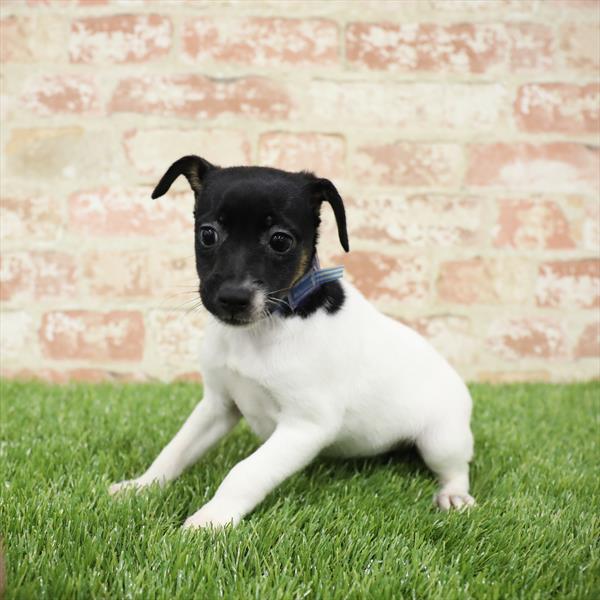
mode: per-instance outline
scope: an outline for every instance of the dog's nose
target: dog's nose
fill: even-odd
[[[221,288],[217,297],[217,300],[222,307],[227,310],[233,312],[240,312],[248,308],[251,302],[252,296],[252,290],[248,288],[228,284],[224,284]]]

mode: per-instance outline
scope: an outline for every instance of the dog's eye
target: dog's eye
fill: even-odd
[[[213,228],[209,226],[205,226],[200,229],[200,240],[202,245],[206,247],[214,246],[218,240],[218,236],[217,231]]]
[[[293,238],[287,234],[280,232],[276,232],[278,233],[273,234],[269,242],[270,247],[276,252],[282,254],[288,252],[291,248],[293,244]]]

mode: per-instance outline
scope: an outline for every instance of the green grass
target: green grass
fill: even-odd
[[[5,477],[0,504],[0,527],[7,563],[7,598],[186,598],[341,598],[505,599],[594,598],[600,597],[598,444],[600,384],[473,386],[476,456],[472,471],[472,490],[480,505],[468,514],[441,514],[430,505],[436,482],[414,453],[403,452],[374,459],[340,461],[321,459],[280,487],[233,531],[181,533],[183,519],[209,499],[230,467],[258,446],[253,434],[243,424],[181,479],[162,490],[154,488],[142,496],[108,497],[108,483],[141,473],[175,432],[202,393],[196,385],[71,385],[59,388],[37,383],[1,382],[2,462]]]

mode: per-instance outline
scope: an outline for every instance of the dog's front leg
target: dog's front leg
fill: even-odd
[[[178,477],[184,469],[196,462],[202,455],[235,426],[241,416],[234,404],[223,395],[207,387],[204,399],[197,405],[191,414],[172,440],[160,453],[149,468],[138,478],[117,483],[110,486],[109,492],[113,494],[127,487],[142,488],[156,482],[161,485]]]
[[[239,463],[230,471],[219,487],[214,497],[199,510],[185,521],[184,528],[220,527],[230,524],[235,525],[256,506],[276,487],[287,478],[307,465],[328,445],[333,441],[334,433],[331,428],[324,428],[314,423],[297,422],[279,424],[269,439],[250,456]]]

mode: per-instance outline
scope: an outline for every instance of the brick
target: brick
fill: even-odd
[[[554,37],[552,29],[544,25],[531,23],[514,23],[507,26],[507,34],[509,41],[509,72],[517,72],[528,71],[539,73],[556,67],[556,60],[554,54]]]
[[[279,84],[265,78],[257,77],[246,77],[235,79],[217,80],[197,75],[174,75],[172,76],[150,76],[134,77],[120,80],[112,97],[109,108],[111,112],[128,112],[169,116],[210,119],[223,115],[235,114],[253,118],[269,120],[289,117],[292,109],[292,103],[285,89]]]
[[[142,359],[144,347],[144,325],[141,313],[132,311],[95,312],[79,310],[47,312],[43,315],[39,335],[40,342],[45,356],[54,359],[68,359],[109,361],[136,361]]]
[[[63,384],[75,381],[93,383],[124,381],[146,381],[149,379],[141,373],[136,373],[87,368],[59,370],[42,368],[43,369],[18,369],[2,370],[0,376],[10,379],[25,381],[42,381],[59,384]]]
[[[51,15],[37,15],[33,17],[21,15],[12,15],[0,19],[0,63],[30,63],[38,61],[63,61],[66,55],[64,42],[66,27],[66,22],[59,17]]]
[[[123,143],[126,156],[130,164],[140,175],[155,178],[157,182],[169,165],[181,156],[188,154],[196,154],[202,156],[214,164],[225,166],[245,165],[252,162],[252,148],[250,140],[245,132],[237,130],[218,129],[198,130],[161,128],[163,129],[131,130],[125,133]]]
[[[290,171],[308,170],[316,173],[320,176],[332,178],[342,178],[345,174],[345,163],[346,149],[345,140],[342,136],[314,133],[268,132],[260,136],[258,153],[260,165],[270,166]]]
[[[78,75],[44,75],[29,80],[21,97],[21,104],[27,109],[41,116],[64,113],[71,114],[77,114],[96,115],[100,114],[100,106],[97,88],[91,77]]]
[[[169,18],[155,14],[141,15],[127,15],[121,14],[77,19],[72,22],[68,45],[70,61],[74,63],[137,63],[162,58],[168,54],[172,45],[172,24]]]
[[[580,335],[575,350],[575,358],[600,357],[600,322],[596,321],[586,326]]]
[[[0,300],[42,300],[52,298],[72,298],[76,295],[77,285],[76,263],[72,256],[65,253],[46,251],[26,252],[4,253],[0,259]]]
[[[28,312],[22,311],[11,311],[3,310],[0,314],[0,353],[2,357],[2,366],[4,367],[11,362],[20,360],[26,355],[30,361],[35,356],[36,342],[36,338],[35,323],[33,317]]]
[[[550,381],[551,377],[549,372],[545,370],[530,370],[520,371],[517,370],[513,371],[483,371],[478,373],[477,380],[483,382],[496,384],[499,383],[510,383],[521,382],[525,383],[530,382],[543,382]]]
[[[476,360],[479,350],[479,343],[477,338],[473,333],[470,318],[456,315],[433,315],[412,320],[407,324],[427,339],[444,357],[454,365],[465,365]]]
[[[121,298],[142,297],[148,297],[152,291],[149,270],[149,260],[147,251],[104,251],[87,252],[83,257],[83,278],[89,295],[95,297],[117,297]]]
[[[57,240],[61,237],[64,227],[64,211],[61,204],[54,199],[47,196],[42,195],[26,198],[4,197],[0,199],[0,240],[7,241]]]
[[[412,129],[421,134],[424,129],[431,128],[463,134],[467,131],[480,132],[493,129],[506,122],[508,114],[511,110],[509,97],[506,87],[500,84],[476,83],[456,83],[410,82],[394,83],[386,82],[314,80],[308,85],[307,94],[308,100],[306,114],[312,121],[316,118],[322,119],[324,126],[330,127],[332,122],[347,122],[348,127],[354,128],[358,125],[387,128],[393,125],[408,130]]]
[[[498,212],[497,223],[494,229],[494,246],[501,248],[534,249],[565,249],[574,247],[573,225],[568,219],[558,203],[553,201],[540,201],[501,199],[498,203]]]
[[[582,247],[587,250],[593,250],[596,254],[600,253],[600,205],[597,199],[590,199],[585,206],[584,220],[582,226]]]
[[[200,345],[206,320],[203,312],[192,312],[187,314],[182,311],[155,310],[150,312],[148,319],[149,327],[149,340],[155,360],[160,363],[160,369],[169,369],[173,375],[182,375],[186,373],[200,371]]]
[[[152,294],[156,297],[161,299],[161,308],[194,312],[194,308],[198,303],[198,278],[195,266],[195,259],[191,237],[190,237],[189,249],[183,252],[171,251],[164,251],[153,253],[150,257],[150,271]]]
[[[598,35],[598,24],[594,23],[571,23],[562,26],[560,36],[560,47],[567,67],[579,70],[587,70],[597,78],[597,71],[600,67],[600,35]]]
[[[179,375],[174,378],[174,381],[190,382],[191,383],[202,383],[203,379],[201,373],[198,371],[189,371],[191,372],[186,372]]]
[[[504,16],[508,13],[512,16],[529,14],[535,11],[537,4],[536,0],[430,0],[428,2],[428,7],[436,12],[449,13],[469,13],[475,16],[479,16],[482,14],[494,14],[498,13]],[[423,5],[422,0],[418,2],[419,9]]]
[[[396,142],[387,144],[360,146],[354,156],[354,168],[355,178],[363,185],[371,183],[386,185],[428,186],[435,186],[454,187],[460,185],[463,156],[461,146],[457,144],[443,143],[428,143]]]
[[[566,357],[566,342],[564,332],[560,324],[549,319],[539,318],[525,318],[498,319],[491,323],[486,341],[487,346],[492,353],[509,360],[517,360],[523,358],[559,359]]]
[[[345,199],[348,218],[348,227],[350,239],[369,241],[378,244],[384,243],[405,244],[414,247],[443,247],[466,246],[478,243],[482,224],[482,204],[477,198],[446,195],[427,194],[417,195],[401,198],[384,195],[370,195],[364,194],[356,198]]]
[[[355,250],[347,255],[338,255],[332,258],[336,264],[343,263],[348,277],[363,293],[369,299],[385,304],[394,304],[400,302],[421,302],[426,298],[429,292],[429,274],[427,268],[428,261],[425,257],[403,256],[394,256],[378,252],[370,252]]]
[[[346,30],[346,50],[348,62],[353,65],[372,69],[410,72],[415,71],[430,71],[464,73],[486,73],[503,62],[505,42],[502,27],[492,24],[471,24],[465,23],[446,25],[424,24],[350,23]]]
[[[193,196],[191,192],[167,195],[157,200],[151,200],[151,188],[140,187],[136,188],[100,188],[73,194],[69,199],[69,228],[80,233],[104,236],[125,236],[136,235],[166,238],[177,237],[187,233],[191,237],[193,230]]]
[[[470,305],[475,304],[513,304],[526,302],[530,292],[528,284],[531,278],[529,265],[520,258],[510,258],[494,259],[477,257],[472,259],[441,262],[437,282],[437,290],[439,298],[445,302]]]
[[[334,22],[320,19],[266,18],[255,17],[234,19],[219,17],[203,17],[185,21],[183,32],[183,55],[185,60],[202,63],[209,61],[266,67],[289,66],[299,67],[306,66],[330,66],[338,63],[338,37],[337,26]]]
[[[517,123],[521,129],[530,132],[553,132],[571,134],[589,134],[600,133],[600,84],[581,85],[561,83],[554,84],[528,84],[520,87],[515,104],[515,114]]]
[[[555,261],[542,263],[539,268],[535,293],[537,305],[541,307],[566,308],[600,308],[600,259],[581,259],[577,260]]]
[[[38,180],[47,182],[85,179],[88,183],[113,177],[119,168],[120,156],[113,145],[110,131],[98,131],[86,130],[81,127],[62,127],[58,128],[18,128],[11,131],[5,150],[7,170],[14,177],[21,177],[27,180]]]
[[[600,18],[600,8],[598,4],[598,0],[546,0],[544,3],[544,7],[549,7],[553,9],[558,10],[563,14],[570,13],[574,16],[579,13],[584,16]]]
[[[474,145],[470,147],[470,158],[466,178],[467,183],[474,186],[498,187],[516,190],[532,190],[573,193],[578,192],[596,193],[600,187],[600,172],[598,165],[600,154],[597,147],[566,142],[558,142],[546,144],[519,143],[515,144],[499,143],[483,145]]]

